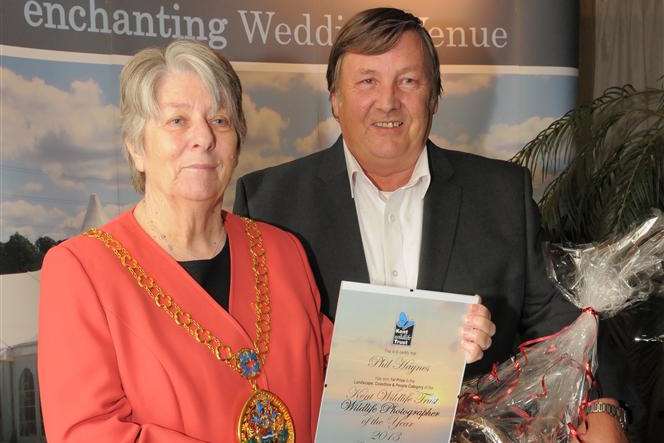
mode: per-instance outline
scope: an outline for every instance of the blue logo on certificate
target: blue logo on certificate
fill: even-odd
[[[413,319],[409,319],[407,314],[402,311],[398,316],[394,331],[393,344],[396,345],[410,346],[412,340],[415,323]]]

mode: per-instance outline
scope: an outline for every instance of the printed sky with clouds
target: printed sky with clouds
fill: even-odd
[[[2,108],[0,112],[2,189],[0,208],[1,242],[17,231],[33,240],[43,235],[61,239],[78,234],[90,193],[97,193],[107,216],[112,217],[133,205],[139,198],[129,183],[129,174],[121,148],[118,113],[118,65],[85,64],[3,57],[0,75],[2,79]],[[563,76],[444,74],[444,93],[432,126],[431,139],[439,145],[506,160],[539,132],[573,106],[576,93],[576,78]],[[339,127],[331,116],[323,74],[276,72],[245,72],[239,72],[244,88],[244,107],[249,129],[248,137],[242,149],[235,177],[254,170],[282,163],[329,146],[339,134]],[[231,208],[234,195],[234,182],[225,193],[224,204]],[[535,182],[536,192],[542,186]]]

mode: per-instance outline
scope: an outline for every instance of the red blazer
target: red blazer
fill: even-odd
[[[78,236],[50,249],[43,266],[39,319],[38,366],[45,429],[49,442],[231,442],[236,440],[236,424],[242,406],[251,393],[250,384],[224,363],[216,360],[206,347],[196,342],[164,312],[158,309],[109,249],[96,239]],[[320,312],[320,298],[303,249],[295,237],[267,224],[259,223],[268,258],[272,314],[271,347],[257,385],[276,393],[287,405],[293,418],[298,443],[313,441],[323,384],[325,355],[329,352],[331,324]],[[250,346],[255,335],[254,284],[243,222],[233,214],[226,214],[225,225],[230,243],[231,269],[229,312],[223,309],[188,275],[186,271],[142,230],[130,211],[101,228],[119,240],[141,265],[176,302],[196,320],[235,350]]]

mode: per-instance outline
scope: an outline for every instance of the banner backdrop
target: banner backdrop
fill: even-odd
[[[331,115],[324,75],[330,46],[341,25],[355,13],[367,8],[388,5],[406,8],[422,18],[437,48],[442,65],[444,93],[432,126],[431,139],[438,145],[507,160],[541,130],[573,106],[576,97],[578,4],[571,0],[456,0],[381,2],[366,0],[316,0],[312,2],[237,0],[138,1],[122,0],[1,0],[0,74],[2,99],[0,113],[1,182],[0,237],[2,268],[1,284],[0,355],[0,441],[44,441],[35,365],[39,272],[24,272],[40,265],[24,266],[27,255],[41,254],[56,241],[78,234],[82,228],[103,222],[134,205],[139,197],[132,188],[119,134],[118,103],[118,74],[130,55],[147,46],[162,46],[177,38],[195,39],[223,52],[238,71],[244,87],[244,106],[249,128],[236,176],[303,156],[331,145],[340,131]],[[230,208],[234,197],[234,182],[225,194],[224,205]],[[535,177],[535,192],[542,191],[542,177]]]
[[[573,106],[576,94],[578,2],[537,0],[453,0],[397,2],[319,0],[307,5],[289,1],[191,0],[185,1],[75,0],[71,1],[9,0],[2,1],[2,163],[2,242],[16,231],[33,240],[44,235],[59,240],[79,232],[90,193],[98,194],[105,215],[111,217],[134,204],[138,198],[130,185],[118,130],[118,73],[131,54],[144,47],[165,45],[174,38],[193,38],[223,52],[234,64],[243,82],[249,135],[242,149],[237,175],[297,158],[328,146],[340,131],[330,112],[324,75],[325,65],[332,41],[345,20],[362,9],[388,4],[407,9],[422,18],[439,52],[445,91],[432,127],[431,138],[441,146],[507,159],[540,130]],[[232,185],[224,199],[226,206],[231,206],[234,192]]]

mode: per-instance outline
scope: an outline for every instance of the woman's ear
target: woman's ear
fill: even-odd
[[[131,160],[133,164],[135,169],[140,172],[145,172],[145,168],[144,164],[145,160],[144,151],[143,149],[139,149],[134,143],[125,142],[126,147]]]

